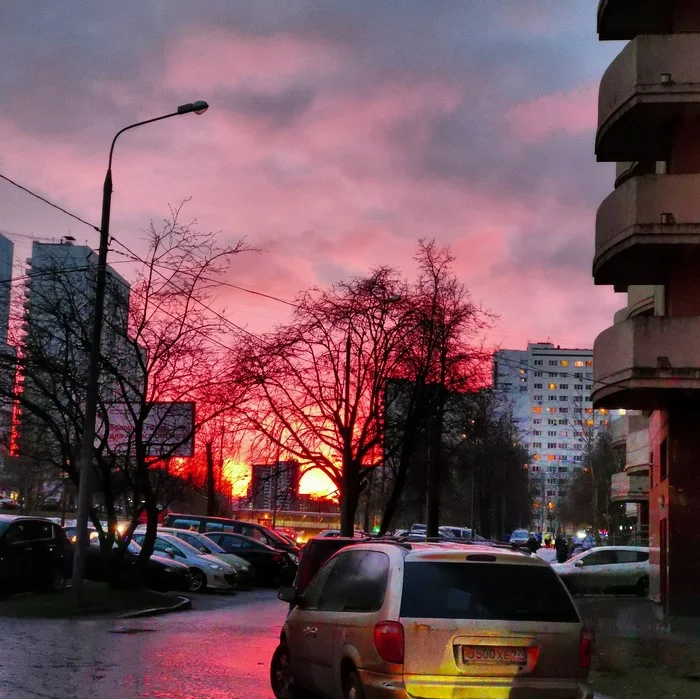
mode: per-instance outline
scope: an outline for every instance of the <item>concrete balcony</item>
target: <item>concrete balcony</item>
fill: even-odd
[[[700,174],[683,174],[679,175],[645,175],[631,178],[623,183],[604,200],[598,210],[596,220],[596,245],[593,266],[595,284],[613,284],[618,290],[629,285],[663,284],[667,276],[667,264],[676,256],[700,245]]]
[[[671,4],[665,0],[636,0],[632,10],[628,0],[601,0],[598,5],[597,22],[597,31],[601,40],[629,40],[640,34],[654,34],[669,33],[671,29]]]
[[[694,117],[700,104],[700,66],[696,59],[700,52],[700,33],[642,35],[632,40],[609,66],[601,80],[598,109],[598,127],[595,150],[598,161],[662,161],[668,158],[673,130],[671,126],[675,120]]]
[[[607,329],[596,338],[594,345],[594,353],[592,401],[595,408],[650,410],[664,408],[671,396],[683,396],[690,391],[700,391],[700,354],[697,349],[700,345],[700,317],[638,316],[624,321]]]
[[[649,499],[649,477],[641,474],[631,474],[624,472],[622,473],[613,474],[611,480],[610,501],[615,502],[642,502]]]

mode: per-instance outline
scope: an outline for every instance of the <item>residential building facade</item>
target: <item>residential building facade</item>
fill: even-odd
[[[510,412],[530,455],[527,466],[533,502],[531,526],[539,530],[555,530],[567,524],[558,517],[559,507],[567,495],[572,480],[587,464],[599,429],[607,427],[610,417],[608,409],[594,410],[591,401],[593,362],[593,350],[585,348],[562,348],[549,342],[529,343],[526,350],[498,350],[493,357],[493,388],[502,409]]]
[[[300,466],[296,459],[269,464],[253,464],[252,469],[252,475],[249,490],[249,499],[254,510],[297,510],[297,504],[300,475]]]
[[[696,565],[700,542],[697,514],[700,509],[700,314],[700,281],[697,274],[700,251],[700,126],[697,116],[700,99],[700,5],[692,0],[601,0],[598,10],[598,32],[600,40],[623,40],[628,42],[604,73],[600,85],[595,153],[598,161],[618,164],[614,189],[598,207],[593,275],[596,284],[613,285],[616,291],[628,292],[628,306],[615,316],[615,324],[596,338],[593,397],[595,407],[641,409],[649,414],[648,448],[650,469],[650,597],[662,604],[670,616],[700,616],[700,566]]]
[[[5,460],[10,447],[12,424],[12,413],[13,403],[11,397],[15,376],[11,368],[14,364],[15,354],[15,349],[8,344],[13,256],[14,247],[12,241],[0,233],[0,356],[0,365],[3,369],[0,376],[0,430],[0,475],[3,471]]]

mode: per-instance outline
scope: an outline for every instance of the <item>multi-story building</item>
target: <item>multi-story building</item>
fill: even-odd
[[[12,241],[0,233],[0,346],[7,344],[9,323],[11,285],[14,246]]]
[[[700,616],[700,566],[698,560],[700,537],[696,514],[700,511],[700,324],[700,280],[697,275],[700,244],[700,122],[697,117],[700,98],[700,5],[692,0],[601,0],[598,10],[599,39],[629,41],[604,73],[600,85],[595,153],[598,161],[617,163],[614,191],[602,202],[597,215],[593,275],[596,283],[613,285],[617,291],[628,291],[629,303],[613,325],[596,338],[593,401],[599,407],[637,409],[649,412],[650,496],[650,597],[664,604],[669,615]]]
[[[298,461],[290,460],[269,464],[252,465],[252,476],[249,488],[249,499],[254,510],[296,510],[300,473],[300,467]]]
[[[566,348],[546,343],[529,343],[526,350],[499,350],[493,356],[493,387],[502,409],[510,412],[530,455],[528,467],[531,491],[533,495],[532,525],[536,528],[557,527],[563,524],[558,517],[559,506],[567,494],[571,481],[588,462],[599,429],[607,426],[610,418],[607,408],[594,411],[591,400],[593,353],[592,349]]]

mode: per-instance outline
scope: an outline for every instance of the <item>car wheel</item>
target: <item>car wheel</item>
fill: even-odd
[[[353,670],[346,675],[343,679],[343,699],[364,699],[364,692],[359,675]]]
[[[289,649],[286,643],[282,642],[278,646],[273,654],[270,666],[270,680],[273,693],[276,699],[300,699],[304,696],[300,689],[292,672]]]
[[[641,597],[648,597],[649,591],[649,578],[640,578],[635,587],[635,594]]]
[[[191,568],[190,571],[192,577],[192,581],[190,587],[190,592],[201,592],[205,591],[207,584],[206,576],[204,572],[197,568]]]
[[[57,566],[52,572],[49,582],[48,586],[51,591],[58,592],[64,590],[66,586],[67,580],[66,575],[63,569]]]

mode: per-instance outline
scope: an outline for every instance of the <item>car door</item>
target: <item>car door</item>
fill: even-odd
[[[0,540],[0,581],[5,588],[12,588],[27,587],[31,585],[29,559],[25,538],[23,522],[16,522],[9,525]]]
[[[314,681],[312,658],[317,649],[319,604],[325,585],[336,563],[336,559],[332,558],[321,567],[306,588],[302,596],[303,601],[290,612],[286,623],[287,637],[294,676],[305,689],[312,689]]]
[[[643,564],[640,560],[639,552],[632,550],[622,550],[615,550],[616,560],[610,586],[617,588],[626,588],[633,587],[644,574]]]
[[[580,561],[582,564],[578,571],[576,578],[576,589],[580,591],[587,590],[597,591],[609,586],[614,578],[614,568],[616,561],[616,556],[614,550],[597,549],[582,557]]]
[[[51,523],[40,520],[26,520],[24,524],[26,547],[28,554],[29,576],[35,584],[44,584],[51,580],[53,572],[56,549],[56,542],[54,536],[54,531]]]

